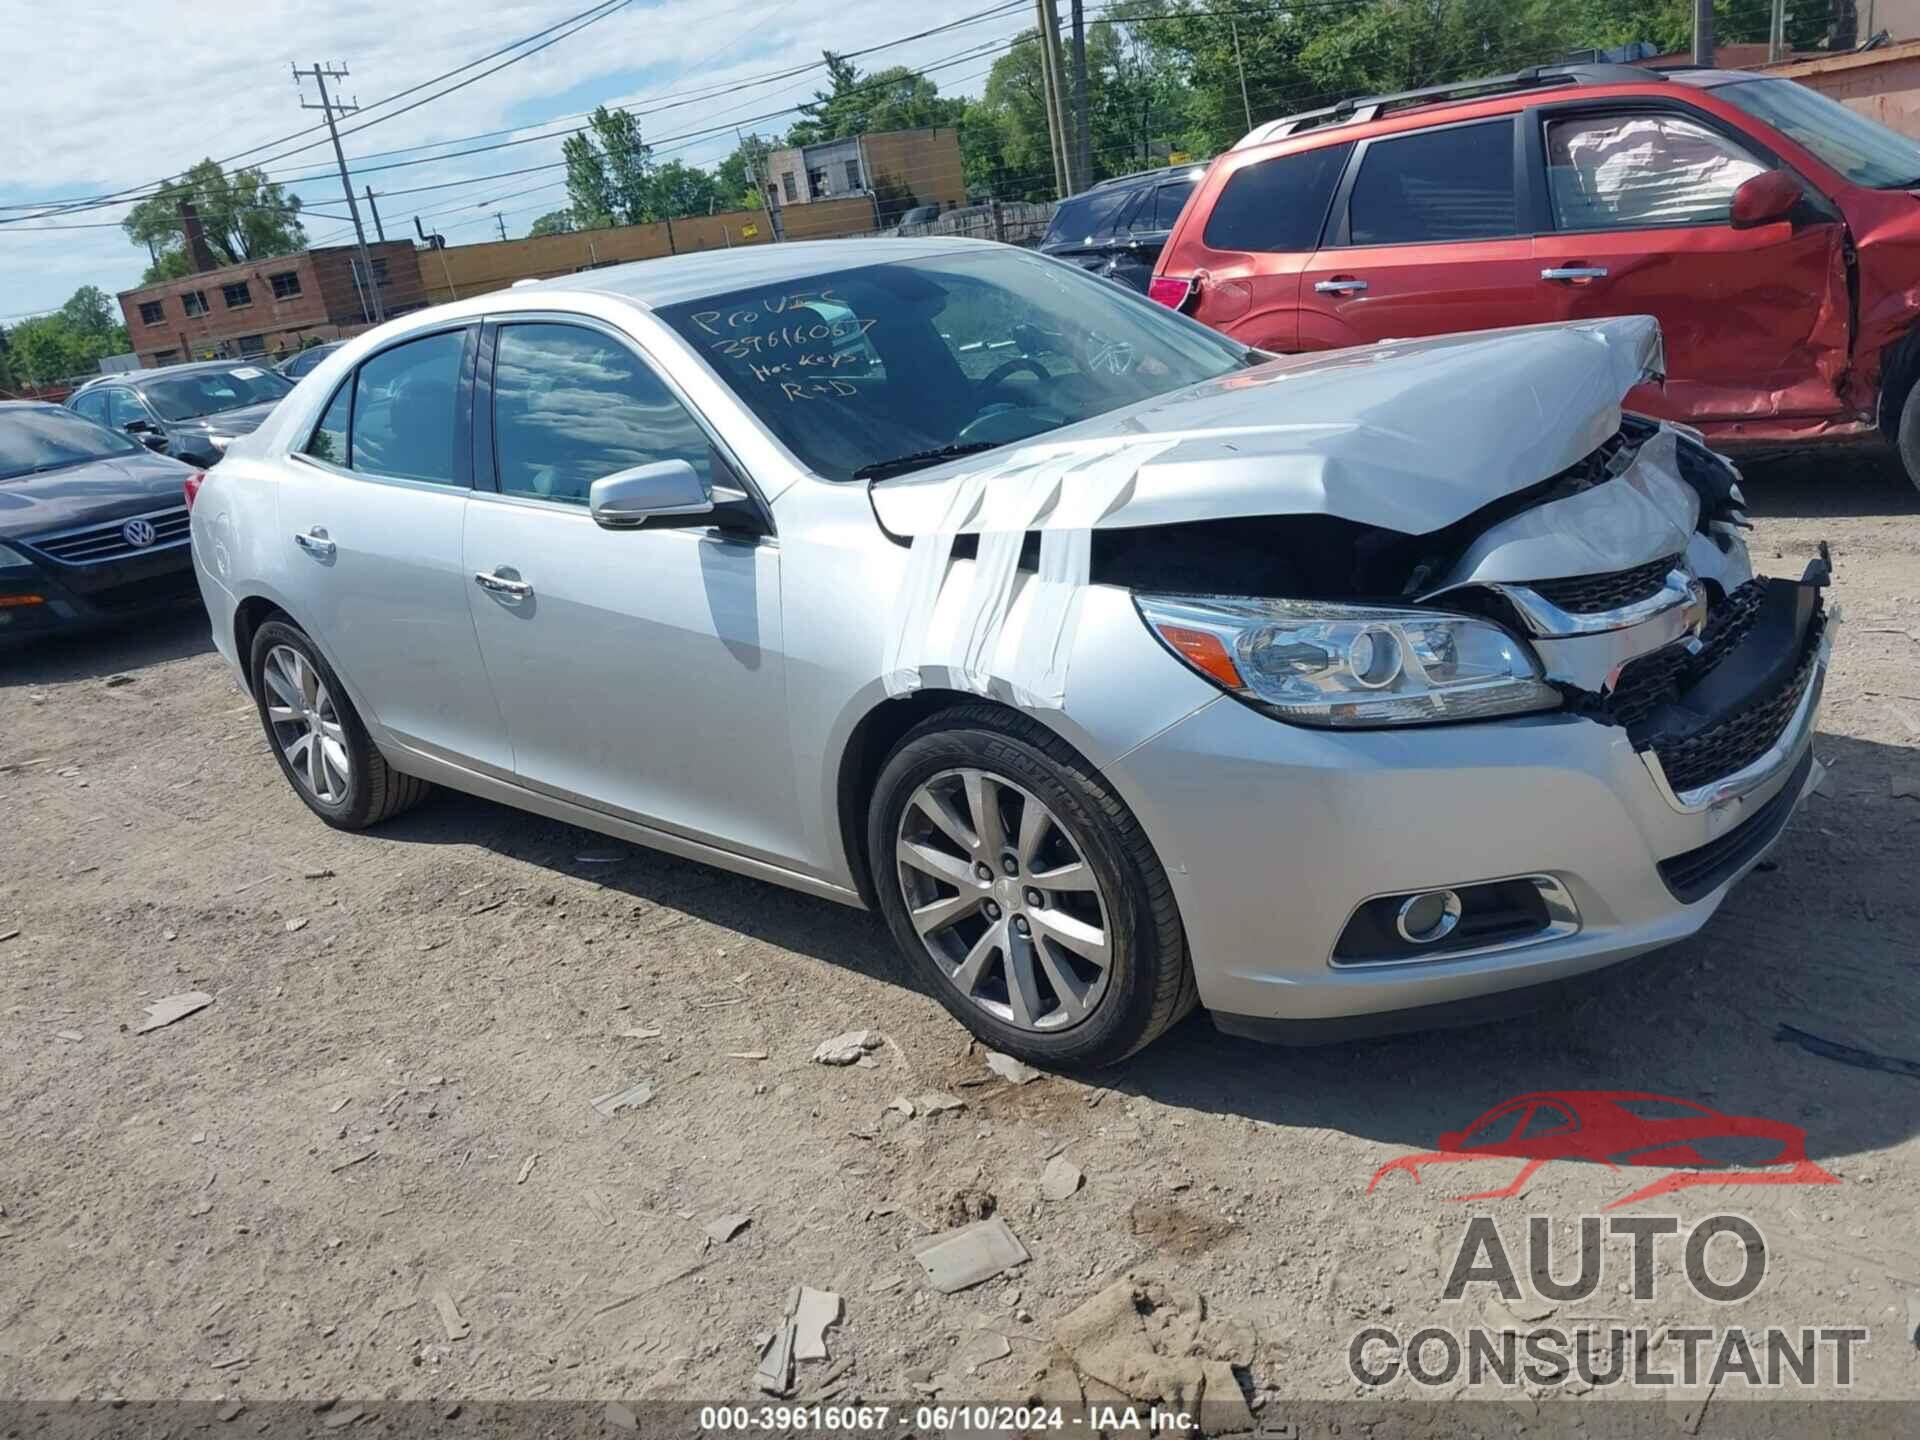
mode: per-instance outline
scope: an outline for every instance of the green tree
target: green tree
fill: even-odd
[[[586,132],[567,137],[562,146],[570,206],[578,223],[587,227],[597,224],[634,224],[654,217],[649,213],[650,183],[653,170],[650,147],[643,142],[639,121],[629,112],[600,106],[591,114]]]
[[[739,144],[716,168],[715,178],[725,208],[764,208],[763,189],[769,174],[767,158],[776,146],[774,141],[756,134],[743,137]]]
[[[531,225],[528,234],[530,239],[550,235],[572,233],[580,228],[576,222],[573,213],[570,209],[560,209],[539,216]]]
[[[132,244],[151,247],[160,257],[176,253],[185,258],[185,231],[178,207],[183,199],[192,202],[215,261],[228,264],[292,253],[304,248],[308,240],[298,217],[303,202],[257,168],[226,172],[210,157],[191,168],[180,179],[166,181],[153,196],[133,208],[122,224]],[[181,273],[191,273],[190,262]]]
[[[647,211],[647,218],[661,220],[708,214],[722,207],[722,194],[715,176],[708,172],[676,160],[656,168],[649,177]]]
[[[965,101],[940,97],[936,83],[911,67],[893,66],[865,75],[849,60],[830,51],[822,53],[828,70],[829,89],[815,92],[814,100],[798,107],[804,118],[791,127],[786,138],[789,146],[802,146],[879,131],[956,125],[967,107]]]

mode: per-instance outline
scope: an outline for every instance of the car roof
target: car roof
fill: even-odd
[[[243,357],[236,359],[188,362],[143,370],[126,374],[105,377],[108,382],[118,381],[143,383],[154,379],[192,373],[226,370],[249,365],[262,369],[272,368],[260,357]]]
[[[811,241],[804,244],[760,244],[655,258],[515,285],[515,295],[537,294],[543,289],[610,294],[653,309],[766,284],[779,284],[861,266],[944,256],[1005,251],[1008,247],[997,242],[949,237],[900,238],[872,237],[852,239]]]
[[[1209,161],[1201,160],[1137,172],[1105,179],[1074,196],[1066,197],[1070,200],[1100,191],[1124,187],[1142,187],[1174,178],[1184,178],[1189,175],[1196,181],[1204,175]]]
[[[1439,124],[1452,112],[1475,110],[1485,114],[1564,97],[1566,92],[1604,88],[1607,94],[1655,93],[1677,82],[1699,90],[1768,78],[1760,75],[1694,67],[1658,68],[1641,65],[1605,63],[1569,63],[1385,94],[1351,97],[1320,109],[1274,118],[1255,127],[1231,148],[1235,151],[1257,148],[1288,139],[1305,140],[1335,133],[1344,138],[1364,138],[1384,130],[1412,128],[1403,123],[1410,117]]]

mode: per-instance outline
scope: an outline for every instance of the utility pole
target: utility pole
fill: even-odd
[[[1073,153],[1066,123],[1058,29],[1058,15],[1052,0],[1036,0],[1036,5],[1049,126],[1055,162],[1057,195],[1062,199],[1075,192]]]
[[[304,71],[294,66],[292,72],[297,85],[304,78],[314,78],[321,101],[317,106],[302,100],[302,108],[322,110],[332,141],[344,194],[355,231],[359,260],[365,280],[365,289],[370,294],[375,322],[384,322],[386,316],[350,179],[335,120],[336,110],[346,114],[358,109],[357,104],[336,104],[328,95],[326,80],[346,78],[349,72],[342,66],[323,65],[317,62],[309,69]]]
[[[365,191],[366,200],[375,226],[377,236],[380,242],[384,243],[386,239],[382,222],[375,201],[374,193],[369,185]]]
[[[503,242],[508,238],[503,216],[497,211],[494,217],[499,230],[500,238]]]
[[[1088,106],[1088,93],[1083,0],[1070,0],[1073,83],[1072,93],[1079,178],[1083,185],[1090,184],[1093,164]]]
[[[1771,15],[1768,49],[1768,63],[1777,63],[1785,57],[1785,0],[1772,0]]]
[[[1712,0],[1694,0],[1694,14],[1692,58],[1695,65],[1710,68],[1715,64],[1714,54],[1713,7]]]
[[[1247,130],[1251,132],[1253,126],[1243,57],[1237,31],[1237,21],[1230,17],[1229,21],[1240,87],[1242,95]]]

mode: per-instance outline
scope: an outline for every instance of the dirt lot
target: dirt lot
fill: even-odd
[[[1871,1052],[1920,1057],[1920,799],[1894,793],[1920,773],[1920,499],[1870,463],[1750,466],[1759,567],[1797,575],[1822,537],[1832,541],[1846,622],[1821,727],[1832,780],[1699,938],[1536,1020],[1300,1052],[1223,1039],[1198,1015],[1138,1060],[1103,1077],[1004,1083],[935,1003],[896,968],[880,924],[860,914],[448,793],[376,834],[327,831],[289,793],[197,614],[0,660],[0,938],[0,1198],[0,1398],[484,1399],[642,1396],[755,1401],[756,1344],[801,1282],[844,1297],[828,1360],[799,1363],[796,1396],[1016,1399],[1045,1364],[1064,1317],[1131,1268],[1177,1280],[1223,1320],[1198,1346],[1236,1364],[1269,1425],[1307,1403],[1355,1395],[1346,1346],[1360,1327],[1500,1322],[1484,1286],[1452,1306],[1439,1293],[1470,1214],[1494,1215],[1514,1240],[1531,1212],[1571,1222],[1661,1173],[1549,1164],[1519,1197],[1457,1204],[1449,1196],[1506,1184],[1518,1161],[1368,1179],[1507,1097],[1531,1091],[1646,1090],[1805,1127],[1810,1155],[1839,1185],[1687,1189],[1630,1212],[1746,1214],[1766,1237],[1766,1280],[1748,1301],[1714,1308],[1681,1284],[1678,1241],[1662,1252],[1653,1301],[1628,1296],[1624,1242],[1610,1242],[1600,1292],[1555,1317],[1611,1316],[1635,1325],[1865,1326],[1853,1394],[1920,1397],[1909,1297],[1920,1295],[1920,1080],[1843,1065],[1774,1039],[1781,1022]],[[910,1253],[918,1239],[993,1207],[1027,1246],[1030,1264],[958,1295],[930,1291]],[[862,1026],[888,1037],[869,1067],[811,1064],[820,1040]],[[1560,1421],[1601,1396],[1507,1390],[1508,1413]],[[215,1003],[172,1027],[136,1036],[149,1001],[197,989]],[[1056,1152],[1086,1173],[1070,1199],[1043,1199],[1040,1174]],[[606,1120],[589,1100],[645,1080],[651,1103]],[[888,1102],[932,1091],[965,1108],[907,1117]],[[728,1211],[752,1217],[732,1241],[709,1245],[707,1225]]]

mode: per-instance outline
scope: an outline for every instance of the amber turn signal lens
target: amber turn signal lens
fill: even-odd
[[[1220,638],[1210,632],[1167,624],[1157,627],[1163,639],[1190,664],[1234,691],[1245,688],[1245,684],[1233,660]]]
[[[0,596],[0,608],[6,608],[36,605],[45,603],[44,597],[36,594]]]

